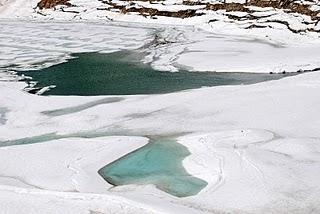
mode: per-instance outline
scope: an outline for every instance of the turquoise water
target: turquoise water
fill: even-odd
[[[248,84],[277,79],[287,76],[280,74],[273,74],[227,73],[201,72],[190,72],[182,70],[178,72],[162,72],[152,69],[151,66],[139,63],[139,58],[136,53],[122,51],[110,54],[90,53],[73,54],[74,58],[65,63],[55,65],[41,70],[18,72],[21,74],[32,77],[32,81],[38,82],[37,89],[31,90],[30,93],[35,93],[44,86],[55,85],[56,87],[44,93],[43,95],[121,95],[144,94],[151,94],[166,93],[189,89],[199,88],[205,86]]]
[[[182,164],[183,159],[189,155],[190,153],[187,148],[173,140],[165,139],[151,141],[151,142],[145,146],[131,153],[100,169],[98,173],[109,183],[113,185],[144,184],[154,184],[159,189],[175,196],[180,197],[185,197],[194,195],[200,192],[207,184],[207,182],[188,174],[185,170]]]

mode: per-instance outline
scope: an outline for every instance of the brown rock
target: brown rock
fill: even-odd
[[[62,5],[71,6],[73,5],[68,1],[70,0],[41,0],[37,5],[38,8],[41,9],[48,9],[53,8],[58,5]]]

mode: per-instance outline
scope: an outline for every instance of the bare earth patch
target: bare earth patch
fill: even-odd
[[[221,14],[226,17],[229,21],[238,23],[247,23],[246,29],[257,28],[264,28],[268,27],[273,28],[274,24],[284,25],[289,30],[294,33],[313,32],[320,32],[320,6],[318,1],[305,1],[283,0],[251,0],[244,3],[224,3],[220,1],[212,2],[185,0],[182,2],[173,3],[165,0],[142,0],[138,1],[124,0],[98,0],[106,7],[97,7],[96,10],[99,11],[103,10],[121,14],[133,14],[140,15],[146,18],[158,19],[156,17],[166,17],[179,18],[183,19],[211,14],[214,12]],[[68,13],[80,13],[79,5],[73,5],[67,0],[41,0],[37,6],[39,10],[48,9],[53,9]],[[214,16],[209,22],[217,21]],[[71,7],[73,10],[66,10],[66,7]],[[37,11],[42,15],[42,11]]]

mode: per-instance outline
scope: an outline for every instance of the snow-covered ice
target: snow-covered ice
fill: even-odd
[[[13,21],[0,20],[1,26],[0,39],[0,67],[8,66],[8,62],[16,69],[31,69],[49,66],[53,64],[60,63],[70,58],[70,53],[87,52],[101,52],[106,53],[125,49],[130,50],[139,48],[140,52],[147,53],[143,61],[150,63],[155,69],[175,71],[182,67],[197,71],[232,72],[278,73],[287,72],[295,72],[303,70],[312,70],[320,67],[320,40],[307,36],[291,34],[286,35],[280,30],[269,31],[270,36],[264,37],[263,30],[249,31],[229,28],[221,23],[216,23],[213,32],[208,25],[192,26],[174,26],[119,23],[108,24],[100,22],[83,22]]]

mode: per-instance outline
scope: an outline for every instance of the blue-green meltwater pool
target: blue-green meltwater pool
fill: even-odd
[[[187,173],[182,164],[183,159],[189,155],[190,153],[187,148],[173,140],[167,139],[158,139],[156,140],[151,140],[151,142],[145,146],[113,162],[99,170],[99,174],[109,183],[116,186],[120,185],[137,184],[145,185],[146,184],[154,184],[159,189],[177,197],[185,197],[194,195],[200,192],[208,183]]]

